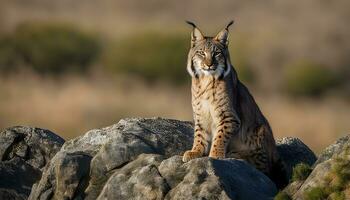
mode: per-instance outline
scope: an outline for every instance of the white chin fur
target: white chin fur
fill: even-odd
[[[218,76],[218,77],[222,75],[224,72],[224,67],[220,66],[219,66],[215,69],[217,70],[205,70],[197,68],[196,67],[197,74],[201,75],[210,76]]]

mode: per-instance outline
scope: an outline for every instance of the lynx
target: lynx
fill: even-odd
[[[194,140],[192,149],[185,152],[183,156],[183,161],[187,162],[193,159],[207,155],[212,158],[219,159],[230,157],[245,160],[267,175],[274,179],[279,176],[278,180],[282,180],[280,174],[276,175],[279,171],[283,171],[283,164],[277,151],[275,141],[269,124],[246,87],[239,80],[236,72],[231,64],[228,46],[228,41],[229,27],[233,24],[232,20],[227,26],[214,37],[205,37],[193,22],[186,22],[193,26],[191,37],[191,47],[188,54],[187,69],[192,78],[192,103],[194,122]]]

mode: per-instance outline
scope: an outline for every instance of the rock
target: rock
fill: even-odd
[[[314,164],[317,159],[316,155],[299,139],[290,137],[287,137],[277,140],[276,145],[277,143],[277,149],[279,153],[286,165],[287,169],[288,177],[290,178],[294,167],[299,163],[303,163],[307,164],[311,166]]]
[[[30,165],[41,170],[45,165],[56,153],[60,149],[64,142],[64,140],[55,134],[48,130],[41,129],[21,126],[17,126],[6,129],[0,132],[0,155],[1,161],[8,161],[16,157],[20,158]]]
[[[237,159],[214,160],[207,157],[193,160],[187,163],[182,163],[180,155],[192,147],[193,135],[192,123],[158,118],[146,119],[134,118],[132,119],[125,119],[114,125],[105,128],[92,130],[82,136],[66,142],[58,153],[54,156],[44,172],[40,181],[33,186],[29,199],[144,199],[194,199],[198,198],[211,199],[271,199],[276,192],[276,188],[273,182],[263,174],[245,162]]]
[[[137,159],[129,163],[122,168],[114,171],[113,174],[106,183],[101,193],[97,199],[252,199],[271,199],[277,191],[275,185],[265,175],[258,171],[246,162],[232,159],[222,160],[216,160],[208,158],[204,158],[196,159],[187,163],[182,162],[181,156],[174,156],[164,160],[164,156],[152,154],[141,154]]]
[[[0,166],[0,199],[25,199],[29,196],[33,183],[40,180],[43,168],[59,150],[63,144],[64,140],[50,131],[42,129],[19,126],[6,129],[0,132],[0,159],[1,157]]]
[[[302,185],[303,185],[304,181],[301,181],[297,180],[299,181],[294,181],[288,184],[283,190],[284,193],[291,197],[292,196],[299,190]]]
[[[19,158],[15,158],[10,161],[4,161],[0,163],[0,188],[4,189],[6,188],[14,190],[20,194],[24,194],[24,195],[28,196],[31,190],[33,183],[39,180],[41,176],[41,171],[36,168],[35,168],[28,164],[24,161]]]
[[[275,185],[269,178],[249,164],[244,161],[235,159],[231,159],[217,160],[206,157],[193,160],[187,163],[183,164],[181,160],[181,156],[174,156],[162,162],[159,168],[159,172],[165,177],[171,189],[165,197],[165,199],[245,199],[258,200],[271,199],[276,194],[277,190]]]
[[[30,199],[130,199],[271,199],[277,192],[275,184],[262,173],[244,161],[231,158],[217,160],[206,157],[183,163],[180,155],[192,147],[193,135],[192,123],[156,118],[148,119],[135,118],[122,120],[118,123],[109,127],[89,131],[84,135],[66,142],[62,147],[64,140],[47,130],[25,127],[14,127],[0,132],[0,156],[2,160],[0,164],[0,180],[8,180],[0,182],[0,199],[27,199],[28,195]],[[297,164],[301,162],[312,164],[317,159],[310,149],[299,140],[295,138],[284,138],[277,142],[278,150],[290,171]]]
[[[167,159],[164,156],[152,154],[141,154],[138,158],[119,169],[113,170],[113,175],[109,178],[97,199],[180,199],[260,199],[271,199],[277,191],[275,186],[270,179],[247,163],[246,162],[232,159],[224,160],[215,160],[207,157],[193,160],[187,163],[182,162],[181,156],[174,156]]]
[[[0,188],[0,199],[5,200],[23,200],[27,199],[27,196],[22,194],[17,193],[17,191],[10,189],[6,189]]]
[[[137,118],[122,120],[116,124],[106,128],[91,130],[84,135],[75,139],[66,142],[50,163],[39,183],[33,186],[32,192],[29,199],[48,199],[62,193],[57,187],[57,181],[61,178],[67,180],[82,177],[76,182],[85,182],[88,178],[89,182],[83,185],[83,189],[76,188],[67,195],[74,193],[74,198],[96,199],[102,190],[106,182],[114,170],[121,168],[137,158],[141,153],[157,154],[169,157],[173,155],[179,155],[191,147],[192,135],[192,125],[187,122],[182,122],[174,120],[156,119],[142,119]],[[83,175],[78,176],[70,173],[61,174],[66,177],[60,177],[56,175],[57,168],[65,167],[62,161],[64,158],[68,163],[71,158],[66,157],[70,154],[90,156],[91,160],[84,166],[79,165],[74,167],[80,171],[85,171],[80,168],[89,166],[89,170]]]
[[[82,191],[86,186],[88,179],[87,175],[90,169],[89,164],[91,160],[91,157],[82,153],[76,152],[78,153],[67,153],[62,159],[58,160],[57,166],[59,166],[55,168],[55,177],[59,177],[56,182],[56,190],[55,195],[56,199],[73,199],[74,195],[76,191]]]
[[[318,160],[314,163],[315,166],[329,159],[334,155],[340,154],[344,149],[345,146],[346,148],[346,145],[350,144],[350,135],[346,135],[338,139],[336,142],[329,146],[324,150],[323,150],[319,156]]]
[[[170,189],[165,178],[159,173],[158,167],[164,158],[163,156],[155,154],[141,154],[138,158],[133,161],[128,163],[124,167],[114,170],[111,176],[105,184],[101,193],[97,199],[164,199],[165,196]],[[95,199],[91,197],[87,199]]]
[[[336,142],[325,149],[320,155],[317,161],[314,163],[312,172],[305,181],[299,181],[290,183],[284,190],[294,200],[309,199],[308,195],[319,199],[350,199],[350,180],[346,177],[350,177],[350,157],[348,149],[350,144],[349,141],[349,135],[341,138]],[[339,195],[343,195],[343,197],[339,198]],[[334,197],[338,196],[338,198]]]
[[[315,167],[312,172],[309,176],[303,183],[295,193],[293,196],[293,199],[303,199],[303,195],[305,191],[311,188],[326,184],[325,178],[330,170],[332,165],[332,162],[330,161],[319,164]]]

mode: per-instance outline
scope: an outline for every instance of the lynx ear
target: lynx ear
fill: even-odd
[[[202,33],[196,26],[193,22],[187,21],[185,22],[187,23],[193,27],[193,30],[191,36],[191,46],[193,47],[195,42],[199,41],[204,39],[204,37]]]
[[[232,21],[230,21],[228,25],[222,30],[214,37],[214,40],[216,40],[223,44],[223,45],[227,45],[228,43],[228,31],[229,33],[228,28],[234,23],[233,19]]]

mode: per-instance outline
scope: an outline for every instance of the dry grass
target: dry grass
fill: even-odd
[[[333,70],[342,70],[350,64],[348,53],[350,49],[350,28],[348,21],[350,14],[348,10],[350,2],[346,0],[330,1],[311,0],[307,1],[278,1],[274,0],[260,1],[237,1],[223,0],[216,2],[208,0],[182,0],[170,1],[154,0],[150,1],[130,0],[126,1],[116,0],[102,0],[98,1],[72,0],[53,1],[45,0],[27,0],[25,4],[20,0],[2,0],[0,4],[0,34],[10,32],[19,24],[30,21],[37,22],[43,21],[48,22],[65,22],[99,35],[107,41],[122,39],[130,35],[152,31],[170,35],[185,32],[189,38],[190,27],[185,24],[184,20],[194,20],[206,34],[212,35],[219,31],[230,20],[235,18],[235,25],[231,28],[230,41],[231,45],[236,51],[231,52],[233,63],[239,67],[246,65],[250,67],[257,76],[259,87],[272,90],[278,89],[286,78],[283,74],[289,65],[302,60],[306,60],[324,65]]]
[[[307,99],[294,100],[277,94],[262,94],[261,89],[275,91],[282,81],[285,65],[301,59],[308,59],[336,69],[349,65],[348,55],[350,43],[348,20],[350,15],[348,11],[349,1],[341,0],[336,2],[315,0],[305,1],[235,1],[223,0],[218,3],[207,0],[173,1],[163,1],[159,0],[145,1],[132,0],[128,1],[112,0],[90,1],[77,0],[49,1],[29,0],[26,4],[19,0],[0,1],[0,33],[11,32],[18,24],[28,21],[68,22],[101,35],[104,38],[118,39],[136,32],[144,32],[148,30],[154,30],[167,33],[180,32],[184,31],[189,32],[190,28],[183,23],[187,19],[196,21],[203,31],[209,34],[214,34],[228,21],[234,17],[236,23],[231,33],[232,45],[236,45],[238,52],[232,52],[233,60],[237,62],[234,56],[240,53],[246,54],[249,64],[258,76],[259,91],[252,91],[260,107],[270,122],[276,137],[289,136],[299,137],[315,151],[319,151],[341,135],[349,132],[350,125],[347,121],[350,115],[349,102],[331,97],[318,101]],[[0,128],[16,125],[27,125],[47,128],[61,135],[67,139],[82,134],[89,129],[106,126],[116,122],[121,118],[134,116],[143,117],[157,116],[187,120],[192,120],[189,87],[177,88],[159,83],[148,85],[140,80],[131,80],[127,77],[115,79],[104,76],[96,76],[85,78],[72,76],[56,80],[23,74],[5,78],[0,76]],[[244,46],[238,43],[244,41]]]
[[[34,75],[19,75],[0,79],[0,128],[17,125],[27,125],[41,127],[49,129],[68,139],[84,133],[90,129],[106,126],[117,122],[120,118],[131,117],[149,117],[158,116],[186,120],[191,120],[192,116],[189,85],[185,88],[176,88],[160,83],[148,85],[142,81],[123,77],[116,79],[107,78],[103,76],[97,76],[86,78],[72,76],[63,78],[59,80],[54,80],[47,78],[41,78]],[[262,110],[272,125],[275,137],[290,136],[299,137],[313,149],[317,152],[335,140],[339,135],[347,133],[350,127],[346,120],[350,113],[350,106],[340,100],[328,99],[318,102],[307,100],[293,100],[278,96],[270,95],[263,95],[253,92]]]
[[[181,117],[184,119],[189,119],[190,107],[186,105],[186,94],[178,89],[172,89],[169,91],[166,86],[148,86],[139,81],[130,80],[126,78],[120,78],[117,80],[108,80],[96,77],[87,79],[75,77],[67,77],[61,80],[55,80],[23,75],[0,80],[0,126],[4,127],[22,124],[47,128],[56,132],[66,138],[71,138],[81,134],[90,129],[109,125],[117,122],[120,118],[137,116],[144,117],[160,116],[174,118]]]
[[[328,98],[321,101],[303,100],[296,100],[280,97],[268,97],[258,96],[259,104],[262,110],[270,122],[274,131],[275,137],[290,136],[300,137],[309,147],[318,152],[335,141],[335,139],[344,134],[349,134],[350,126],[348,122],[348,116],[350,116],[350,111],[349,104],[339,99]]]

